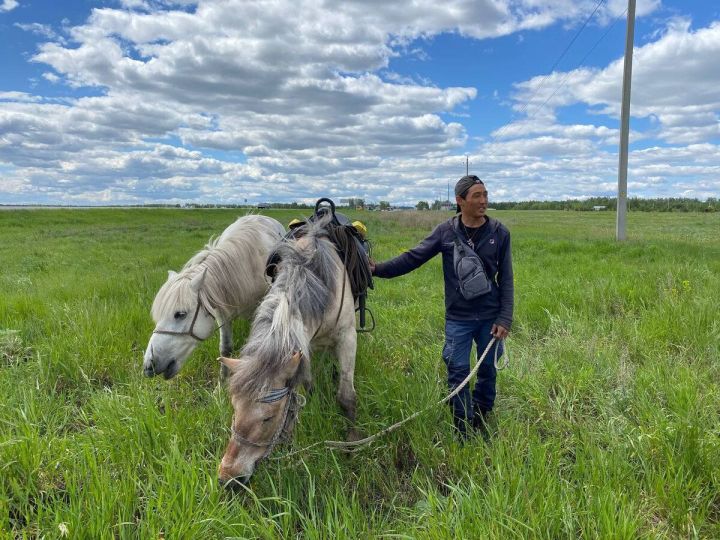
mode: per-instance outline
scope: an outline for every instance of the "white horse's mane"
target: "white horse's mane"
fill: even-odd
[[[154,320],[158,321],[171,315],[181,306],[185,309],[190,309],[196,306],[198,295],[190,286],[191,280],[204,271],[205,276],[200,293],[200,300],[205,307],[224,317],[229,317],[248,307],[250,292],[256,289],[255,281],[263,275],[265,259],[263,255],[278,241],[284,231],[279,230],[275,221],[260,215],[248,215],[240,218],[218,237],[209,241],[205,248],[192,257],[177,274],[169,279],[161,288],[156,296],[152,306],[151,313]]]

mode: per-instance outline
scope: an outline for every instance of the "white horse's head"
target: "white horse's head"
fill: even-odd
[[[178,273],[169,271],[167,280],[157,294],[152,307],[152,316],[156,325],[145,352],[143,366],[145,375],[150,377],[162,373],[166,380],[174,377],[200,341],[204,340],[211,336],[215,328],[215,317],[201,299],[201,293],[206,274],[206,268],[189,276],[188,272]]]

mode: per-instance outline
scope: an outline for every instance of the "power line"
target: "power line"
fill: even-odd
[[[528,99],[526,103],[517,114],[522,115],[530,106],[533,99],[543,87],[552,74],[555,68],[566,54],[601,6],[607,0],[599,0],[592,12],[586,19],[580,28],[551,67],[548,74],[543,77],[540,83]],[[500,129],[492,138],[497,139],[513,123],[511,121]],[[534,112],[537,113],[542,105]],[[593,46],[593,50],[597,45],[597,43]],[[580,63],[588,56],[586,55]],[[557,92],[558,88],[552,95]],[[547,103],[548,99],[543,104]],[[605,37],[606,33],[601,39]],[[611,26],[613,26],[617,20]]]
[[[620,15],[616,18],[606,31],[579,62],[577,66],[567,73],[553,93],[535,110],[533,114],[528,116],[528,120],[534,117],[544,106],[551,99],[556,95],[558,91],[562,88],[572,72],[578,69],[599,44],[606,36],[609,33],[620,18],[625,16],[627,9]]]
[[[562,59],[590,21],[593,17],[599,8],[606,0],[600,0],[590,15],[585,21],[581,27],[563,51],[560,56],[552,66],[548,72],[552,73],[554,69]]]

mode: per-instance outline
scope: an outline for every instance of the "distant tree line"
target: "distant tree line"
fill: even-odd
[[[629,211],[678,212],[713,212],[720,209],[717,198],[709,198],[705,201],[688,198],[656,198],[652,199],[636,198],[628,198],[627,205]],[[497,209],[536,210],[558,210],[591,211],[603,206],[605,210],[615,211],[617,198],[601,197],[595,197],[583,200],[549,201],[493,202],[489,203],[491,207]]]
[[[270,203],[270,207],[274,208],[287,209],[309,209],[314,208],[314,204],[312,205],[307,204],[303,203],[299,203],[295,201],[289,203]]]
[[[139,206],[157,208],[196,208],[200,209],[215,208],[256,208],[260,205],[253,204],[209,203],[194,203],[174,204],[151,203],[142,205],[128,205],[131,206]],[[314,204],[310,205],[303,203],[294,202],[288,203],[282,203],[274,202],[272,203],[259,203],[264,207],[269,208],[292,209],[309,209],[314,208]]]
[[[543,201],[491,202],[489,206],[494,209],[503,210],[549,210],[590,211],[597,210],[616,211],[616,198],[604,197],[594,197],[584,200]],[[720,211],[720,199],[713,197],[703,200],[688,198],[655,198],[651,199],[633,198],[628,198],[628,211],[677,212],[713,212]],[[116,207],[199,208],[255,208],[254,204],[231,204],[191,203],[179,204],[151,203],[149,204],[121,205],[102,205],[106,207]],[[348,199],[347,208],[354,209],[379,210],[388,210],[392,208],[391,204],[387,201],[381,201],[377,203],[367,203],[362,199]],[[315,205],[295,202],[281,203],[277,202],[267,203],[268,207],[284,209],[313,209]],[[435,200],[431,203],[420,201],[414,206],[418,210],[439,210],[448,208],[448,201]],[[451,203],[452,209],[454,209],[454,202]],[[40,204],[33,206],[44,206]]]
[[[544,201],[491,202],[489,207],[500,210],[553,210],[586,211],[601,210],[616,211],[616,198],[602,197],[594,197],[584,200]],[[628,198],[628,211],[678,212],[711,212],[720,211],[720,205],[718,198],[709,198],[704,201],[688,198],[656,198],[652,199],[634,198]],[[416,210],[440,210],[444,201],[436,200],[431,205],[426,201],[419,201],[416,206]]]

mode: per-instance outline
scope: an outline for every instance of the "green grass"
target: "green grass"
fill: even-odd
[[[97,538],[378,538],[720,538],[720,307],[720,214],[629,214],[629,242],[614,243],[614,214],[522,211],[494,213],[512,230],[516,283],[516,320],[510,342],[511,367],[500,375],[496,435],[489,446],[477,439],[461,447],[454,441],[448,410],[440,407],[355,455],[316,450],[300,456],[266,461],[259,468],[247,493],[233,496],[216,486],[216,468],[227,441],[231,410],[225,389],[218,385],[217,335],[201,345],[178,377],[169,382],[141,377],[142,354],[153,326],[148,309],[169,268],[176,269],[238,216],[235,210],[5,210],[0,217],[0,537]],[[359,335],[356,381],[359,425],[368,435],[444,396],[442,274],[438,258],[415,272],[394,280],[378,280],[368,302],[379,323],[374,333]],[[295,448],[344,434],[345,425],[335,400],[331,356],[315,355],[316,386],[296,430]],[[436,213],[355,213],[368,225],[378,261],[394,256],[423,238],[444,217]],[[248,323],[236,322],[237,349],[248,332]],[[292,211],[269,211],[284,223],[297,216]]]

